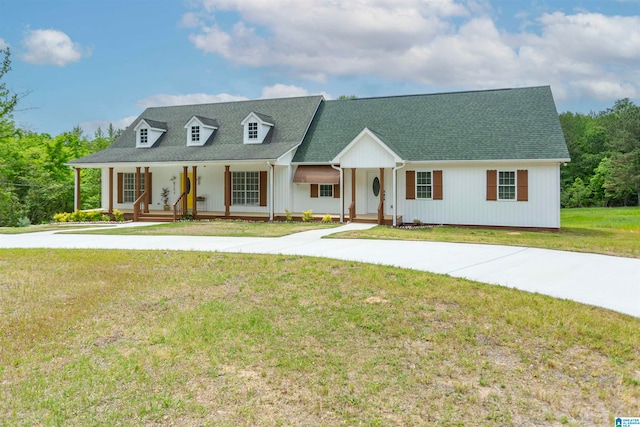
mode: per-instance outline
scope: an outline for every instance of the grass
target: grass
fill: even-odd
[[[3,425],[252,425],[455,425],[612,425],[614,416],[640,414],[640,319],[568,301],[421,272],[342,261],[301,257],[148,251],[2,250],[0,256],[0,414]]]
[[[225,220],[213,220],[215,221],[191,222],[177,222],[141,227],[104,230],[93,230],[81,231],[82,234],[136,235],[187,235],[210,236],[247,237],[279,237],[295,233],[324,228],[332,228],[337,227],[339,223],[303,222],[260,222]]]
[[[110,227],[110,224],[106,224],[86,223],[86,225],[72,224],[49,224],[33,225],[26,227],[0,227],[0,234],[19,234],[52,231],[64,231],[81,229],[91,227]]]
[[[626,208],[598,208],[564,209],[561,212],[562,229],[558,232],[535,232],[472,228],[460,228],[443,226],[405,229],[380,226],[367,230],[344,232],[331,235],[332,238],[391,239],[400,240],[418,240],[494,244],[543,248],[640,258],[640,207],[628,207]],[[316,222],[257,222],[218,220],[209,222],[188,222],[170,223],[152,226],[120,229],[108,228],[99,230],[73,231],[89,234],[151,235],[184,235],[250,237],[277,237],[313,229],[337,227],[336,223],[327,224]],[[0,227],[0,232],[27,232],[66,229],[61,226],[52,225],[10,229]]]
[[[337,233],[329,237],[336,238],[415,240],[493,244],[543,248],[640,258],[640,208],[634,207],[625,208],[597,208],[563,209],[561,213],[561,230],[557,232],[530,232],[522,231],[467,228],[460,228],[445,226],[405,229],[380,226],[367,230]]]

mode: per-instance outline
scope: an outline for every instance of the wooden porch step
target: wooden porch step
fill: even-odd
[[[139,221],[142,222],[173,222],[173,214],[169,215],[165,214],[154,214],[148,213],[150,214],[141,214],[139,217]]]
[[[352,222],[357,223],[377,224],[377,218],[356,217],[354,221]],[[382,225],[391,226],[393,225],[392,217],[385,217]],[[403,224],[403,219],[402,215],[398,215],[396,218],[396,223],[398,226]]]

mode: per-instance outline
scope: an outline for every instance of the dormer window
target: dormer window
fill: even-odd
[[[167,130],[167,123],[156,121],[148,119],[141,119],[138,124],[133,128],[136,133],[136,148],[152,148]]]
[[[141,128],[139,131],[139,140],[141,145],[145,145],[148,144],[148,129],[144,128]]]
[[[191,142],[199,142],[200,140],[200,126],[192,126],[191,129]]]
[[[268,116],[254,112],[250,112],[242,121],[241,124],[243,127],[243,140],[244,144],[262,144],[265,140],[271,129],[274,125],[272,118]]]
[[[214,133],[218,128],[217,120],[194,115],[187,122],[184,127],[186,130],[186,145],[188,146],[197,147],[204,146],[207,141],[211,140]]]
[[[249,122],[248,125],[248,139],[252,140],[256,140],[258,137],[258,123],[256,122]]]

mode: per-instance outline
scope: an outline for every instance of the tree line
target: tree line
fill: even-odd
[[[563,207],[618,206],[640,205],[640,108],[628,99],[622,99],[615,102],[612,107],[598,113],[582,114],[566,112],[559,115],[560,120],[572,161],[561,169],[561,201]]]
[[[49,222],[55,213],[74,211],[74,171],[65,163],[108,147],[122,132],[110,126],[105,133],[100,129],[91,137],[86,136],[79,127],[54,137],[46,133],[39,133],[16,127],[12,115],[20,98],[8,89],[2,79],[11,68],[9,48],[0,50],[0,55],[3,59],[0,68],[0,226],[14,226]],[[610,206],[638,205],[640,201],[640,108],[628,99],[620,99],[610,108],[598,113],[583,114],[567,112],[558,115],[572,160],[561,168],[561,202],[563,207]],[[101,207],[101,171],[97,169],[82,170],[82,210]]]
[[[19,98],[16,94],[12,94],[1,79],[11,70],[10,49],[0,50],[0,55],[3,59],[0,68],[0,226],[13,226],[44,223],[50,221],[55,213],[74,211],[74,171],[65,163],[78,158],[109,147],[121,131],[109,126],[106,133],[99,129],[92,138],[85,136],[79,127],[54,137],[46,133],[40,133],[16,127],[12,114],[18,104]],[[82,170],[81,179],[83,196],[82,209],[101,207],[101,171],[96,169]]]

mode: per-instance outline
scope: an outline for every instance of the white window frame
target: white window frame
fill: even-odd
[[[416,199],[427,200],[433,199],[433,171],[416,171],[415,186],[415,195]]]
[[[147,128],[140,128],[139,131],[139,143],[140,145],[144,145],[148,144],[149,138],[149,132]]]
[[[333,198],[333,185],[331,184],[319,184],[319,186],[318,193],[319,197],[329,197]]]
[[[504,201],[517,201],[517,174],[515,170],[503,170],[497,172],[497,200]],[[510,197],[502,197],[506,195]],[[512,183],[510,182],[512,177]],[[508,174],[511,176],[506,176]],[[508,182],[504,181],[508,180]]]
[[[200,126],[198,125],[195,125],[191,126],[191,141],[192,143],[196,143],[200,142]]]
[[[259,206],[260,198],[260,173],[257,171],[234,171],[232,174],[232,205]]]
[[[248,140],[257,140],[258,138],[258,122],[249,122],[247,124]]]
[[[123,203],[131,203],[135,202],[136,198],[136,173],[129,173],[125,172],[123,175]],[[142,194],[145,190],[145,175],[141,173],[141,186],[140,190]]]

